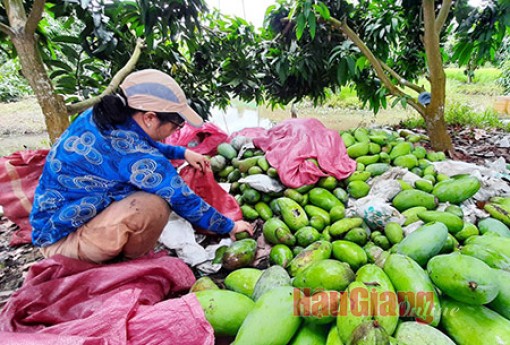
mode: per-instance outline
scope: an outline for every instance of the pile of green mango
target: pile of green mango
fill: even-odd
[[[234,344],[392,344],[510,344],[510,197],[493,197],[483,205],[490,216],[472,223],[467,220],[460,205],[478,192],[481,183],[475,177],[468,175],[447,176],[436,172],[431,162],[445,160],[444,154],[425,150],[419,143],[428,138],[406,131],[399,132],[360,128],[340,133],[350,157],[358,162],[357,171],[341,182],[330,176],[321,178],[318,183],[267,195],[237,182],[243,175],[264,173],[278,180],[277,171],[268,164],[263,152],[256,149],[239,159],[235,142],[218,146],[218,156],[212,157],[213,168],[219,181],[232,182],[231,192],[239,202],[246,220],[263,219],[262,235],[272,247],[269,257],[270,267],[263,271],[252,267],[257,247],[255,239],[244,238],[218,250],[216,260],[231,272],[223,283],[226,289],[221,289],[205,277],[196,282],[195,292],[217,334],[235,337]],[[393,166],[406,168],[420,177],[413,185],[399,180],[401,190],[391,201],[392,206],[405,217],[403,224],[389,222],[382,228],[370,228],[361,217],[345,215],[350,199],[359,199],[369,194],[371,179],[387,171]],[[344,303],[359,295],[368,296],[362,306],[370,312],[360,314],[353,303]],[[405,231],[406,227],[414,227],[416,231]],[[437,209],[446,202],[448,206]]]

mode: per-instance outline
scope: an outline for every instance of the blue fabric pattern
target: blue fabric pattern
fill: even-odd
[[[172,210],[195,225],[219,234],[229,233],[234,227],[233,221],[218,212],[201,198],[192,192],[170,163],[168,159],[184,159],[185,148],[167,145],[152,140],[135,121],[131,119],[112,130],[100,131],[94,122],[91,108],[79,116],[55,143],[47,157],[43,172],[36,190],[30,220],[32,227],[32,243],[37,246],[45,246],[50,245],[65,237],[90,220],[113,202],[120,200],[137,191],[143,191],[158,195],[168,202]]]

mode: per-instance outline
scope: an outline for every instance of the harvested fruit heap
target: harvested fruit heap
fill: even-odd
[[[479,203],[490,216],[486,218],[465,217],[462,205],[476,194],[481,187],[478,179],[470,175],[448,176],[437,172],[432,162],[445,160],[444,154],[426,150],[420,143],[425,137],[404,131],[396,132],[360,129],[340,133],[351,158],[357,160],[357,171],[343,182],[331,177],[321,178],[318,183],[276,193],[263,193],[239,181],[243,176],[265,174],[277,180],[278,172],[268,164],[262,151],[255,149],[246,150],[239,159],[238,152],[246,141],[239,137],[218,147],[218,155],[210,159],[218,181],[231,183],[231,192],[240,203],[245,220],[263,219],[262,236],[272,247],[269,258],[272,266],[264,270],[251,267],[257,250],[257,242],[249,237],[217,250],[217,259],[230,273],[224,281],[225,289],[221,289],[208,277],[201,277],[192,288],[217,336],[234,336],[236,345],[299,344],[510,344],[510,198],[494,197],[485,203]],[[406,168],[418,176],[413,184],[398,179],[399,190],[390,202],[402,222],[387,222],[381,227],[368,222],[362,216],[349,212],[350,203],[369,195],[371,179],[388,171],[394,167]]]

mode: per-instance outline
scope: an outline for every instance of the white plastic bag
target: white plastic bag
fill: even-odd
[[[403,216],[383,198],[368,196],[354,201],[353,207],[359,217],[362,217],[367,225],[372,229],[383,229],[388,222],[395,222],[401,224],[405,223],[405,217]]]
[[[247,183],[251,188],[255,189],[264,193],[268,193],[272,192],[276,193],[281,191],[285,189],[285,186],[278,181],[264,174],[253,174],[255,175],[250,175],[237,181],[243,183]]]

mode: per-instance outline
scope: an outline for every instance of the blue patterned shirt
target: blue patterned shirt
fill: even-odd
[[[30,220],[32,227],[32,243],[37,246],[46,246],[54,243],[65,237],[90,220],[113,202],[120,200],[137,191],[143,191],[155,194],[167,201],[172,210],[198,227],[222,234],[230,232],[234,226],[233,221],[221,214],[190,190],[171,164],[168,159],[184,159],[185,147],[166,145],[152,140],[131,117],[127,122],[111,130],[100,131],[93,120],[91,108],[79,116],[56,142],[49,153],[38,185],[36,189]]]

